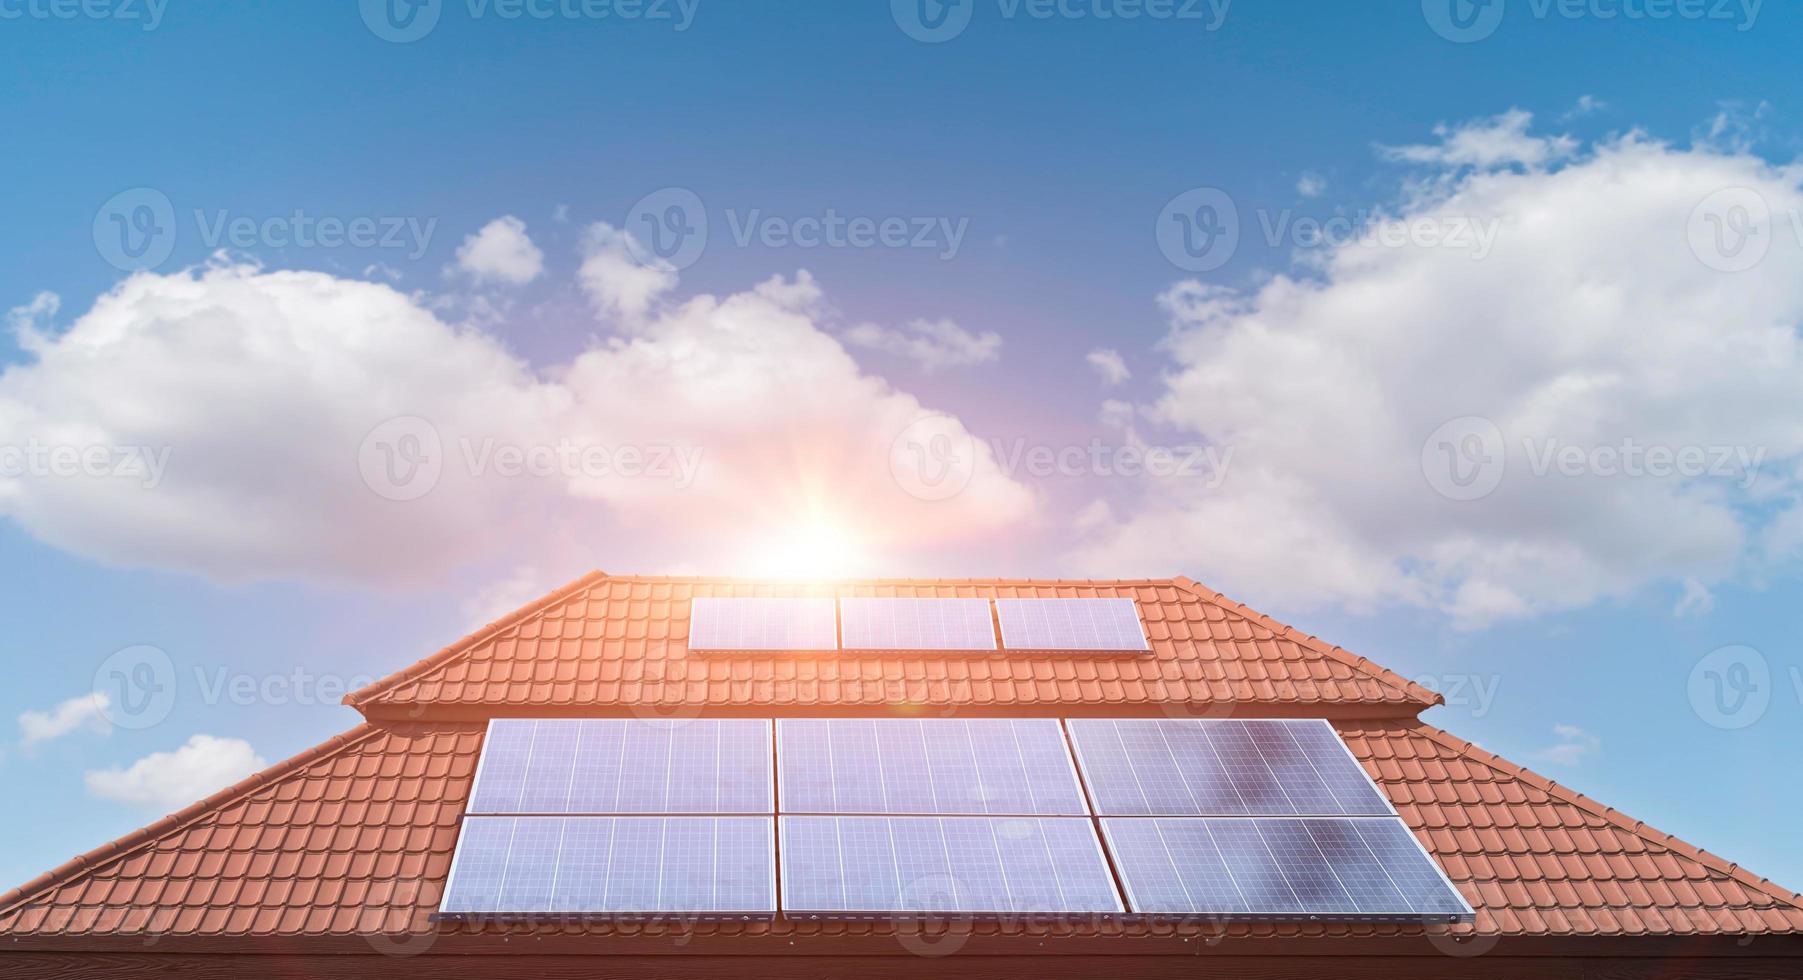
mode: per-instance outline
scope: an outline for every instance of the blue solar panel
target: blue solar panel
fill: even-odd
[[[491,721],[469,807],[471,813],[617,813],[773,813],[770,764],[771,722],[763,719],[700,719],[664,722],[629,719],[496,719]]]
[[[1394,812],[1325,721],[1318,719],[1271,720],[1199,719],[1072,719],[1067,722],[1080,767],[1099,815],[1144,816],[1183,816],[1390,815]]]
[[[792,813],[1084,815],[1088,812],[1059,722],[1054,719],[778,719],[777,726],[781,810]]]
[[[888,817],[866,816],[787,816],[781,817],[782,905],[787,915],[886,915],[954,912],[973,915],[1040,913],[1072,914],[1119,912],[1124,910],[1090,820],[1075,818]]]
[[[1130,907],[1135,913],[1270,918],[1470,919],[1472,911],[1397,817],[1391,817],[1328,818],[1109,818],[1101,821],[1108,848],[1122,877]]]
[[[776,906],[773,817],[505,817],[467,816],[440,910],[441,914],[630,915],[668,913],[739,915],[774,913]]]
[[[988,600],[960,598],[847,598],[840,599],[842,647],[847,650],[932,651],[992,651],[996,649],[995,629]]]
[[[1111,652],[1144,652],[1150,649],[1134,600],[1123,598],[998,599],[995,603],[1004,648],[1017,650]]]
[[[697,651],[821,651],[838,649],[836,602],[833,597],[697,597],[692,600],[688,647]]]

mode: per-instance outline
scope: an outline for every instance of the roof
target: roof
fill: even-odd
[[[201,947],[213,953],[251,936],[263,952],[289,941],[311,952],[391,950],[388,944],[427,939],[436,951],[703,952],[749,953],[828,949],[894,954],[897,924],[881,921],[460,923],[427,921],[443,890],[488,717],[535,714],[875,714],[929,710],[948,715],[1280,715],[1326,717],[1478,914],[1474,923],[1455,925],[1355,923],[1156,923],[1123,916],[1072,924],[1014,920],[971,925],[981,941],[1094,944],[1107,953],[1200,952],[1196,938],[1238,940],[1236,950],[1332,938],[1334,949],[1496,937],[1503,941],[1590,942],[1718,937],[1735,948],[1753,936],[1803,936],[1803,897],[1427,725],[1418,716],[1437,696],[1375,664],[1277,623],[1186,579],[1115,581],[865,581],[834,586],[846,595],[1023,596],[1128,596],[1138,601],[1153,650],[1138,655],[729,655],[690,653],[686,647],[688,600],[697,595],[819,594],[821,588],[715,579],[612,577],[594,573],[345,700],[367,714],[364,725],[0,896],[0,950],[79,950]]]
[[[427,922],[446,879],[484,728],[475,722],[396,722],[364,725],[139,833],[74,861],[0,898],[0,931],[39,943],[154,934],[162,941],[210,937],[368,937],[412,931],[439,934],[446,945],[531,930],[544,934],[609,935],[655,946],[680,930],[689,940],[732,939],[723,949],[754,952],[760,942],[801,943],[887,936],[893,923],[771,920],[653,925],[606,922],[513,926]],[[1337,723],[1348,746],[1479,914],[1475,923],[1449,927],[1394,924],[1252,923],[1229,926],[1230,939],[1410,937],[1430,929],[1449,934],[1550,937],[1685,936],[1793,933],[1803,929],[1801,897],[1414,719]],[[1107,919],[1081,928],[1089,935],[1116,939],[1162,935],[1151,923]],[[999,923],[984,928],[1001,931],[1054,931],[1078,927]]]
[[[1183,578],[1121,581],[986,580],[864,580],[826,586],[701,578],[615,577],[594,573],[345,699],[370,718],[486,718],[503,708],[510,713],[862,714],[904,712],[927,707],[982,713],[1051,715],[1169,713],[1387,717],[1413,714],[1441,701],[1439,695],[1368,660],[1310,637]],[[843,653],[765,655],[691,652],[688,647],[690,600],[698,596],[832,596],[958,597],[1128,597],[1138,602],[1152,653],[1097,655],[994,653],[891,655]]]

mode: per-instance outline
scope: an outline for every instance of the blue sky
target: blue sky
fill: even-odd
[[[1799,258],[1796,10],[1724,3],[1699,18],[1608,16],[1643,5],[1508,3],[1465,44],[1441,36],[1429,4],[1176,3],[1188,16],[1099,17],[1123,6],[964,0],[954,38],[924,44],[906,3],[669,5],[600,19],[449,1],[421,38],[385,41],[354,2],[262,5],[172,1],[104,6],[117,17],[62,19],[41,3],[0,27],[6,240],[0,309],[17,308],[1,351],[0,444],[168,450],[165,480],[10,471],[0,478],[8,683],[0,776],[28,804],[1,814],[0,878],[15,884],[205,793],[207,780],[297,752],[355,723],[332,689],[398,668],[581,571],[1103,575],[1184,573],[1449,693],[1430,721],[1791,886],[1803,885],[1803,861],[1784,836],[1803,791],[1774,775],[1803,724],[1803,658],[1796,650]],[[695,450],[696,480],[612,468],[523,477],[455,471],[452,449],[487,444]],[[424,418],[447,451],[444,475],[420,498],[383,483],[370,439]],[[174,702],[150,716],[82,708],[122,663],[164,670]],[[1432,471],[1441,445],[1508,458],[1499,487],[1473,498]],[[708,225],[699,255],[663,256],[632,236],[678,201]],[[1187,472],[1150,477],[1094,461],[1091,446],[1215,450]],[[1608,465],[1624,444],[1697,450],[1702,471],[1651,476]],[[957,493],[894,467],[911,430],[930,459],[949,446]],[[796,244],[835,219],[904,228],[893,244]],[[1238,247],[1185,257],[1172,228],[1227,221]],[[374,245],[318,243],[321,219],[374,230]],[[119,226],[159,230],[137,277]],[[1751,230],[1760,257],[1709,243]],[[1302,218],[1355,232],[1320,245]],[[1036,470],[1031,449],[1080,454]]]

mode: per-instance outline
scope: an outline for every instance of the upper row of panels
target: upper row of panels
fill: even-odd
[[[1078,652],[1144,652],[1150,649],[1135,603],[1125,598],[994,599],[970,598],[805,597],[696,597],[692,603],[689,642],[690,650],[726,652],[773,651],[898,651],[977,652],[998,650]]]

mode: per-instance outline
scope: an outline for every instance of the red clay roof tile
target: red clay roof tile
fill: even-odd
[[[0,898],[0,929],[14,938],[143,933],[165,936],[364,935],[395,929],[657,935],[659,927],[618,923],[465,926],[427,923],[446,875],[483,731],[475,722],[397,722],[366,725]],[[1478,922],[1452,932],[1548,936],[1786,933],[1803,932],[1803,899],[1411,718],[1337,722],[1345,741],[1479,913]],[[778,922],[686,924],[711,934],[787,936],[795,942],[836,934],[882,935],[886,923]],[[1421,926],[1322,923],[1246,924],[1228,930],[1247,937],[1379,936],[1419,934]],[[1461,798],[1448,783],[1465,778],[1491,787],[1498,802],[1473,800],[1417,808],[1406,803],[1413,798]],[[252,814],[279,814],[278,798],[304,796],[284,826],[234,827]],[[368,797],[379,784],[395,805],[333,808],[325,797]],[[1098,935],[1143,936],[1148,926],[1122,921],[1087,925]],[[1413,759],[1413,774],[1392,771],[1385,759]],[[1531,807],[1505,801],[1542,800]]]
[[[553,712],[668,711],[870,712],[903,711],[922,704],[999,712],[1055,714],[1135,711],[1304,713],[1342,717],[1389,717],[1416,712],[1441,701],[1437,694],[1355,655],[1313,639],[1185,579],[1104,583],[1036,580],[862,581],[826,586],[717,579],[610,577],[596,572],[382,681],[345,698],[371,718],[480,718],[497,710]],[[740,655],[688,651],[689,603],[695,596],[829,594],[850,595],[992,597],[1122,596],[1137,599],[1153,649],[1145,655],[920,655],[816,654]]]

